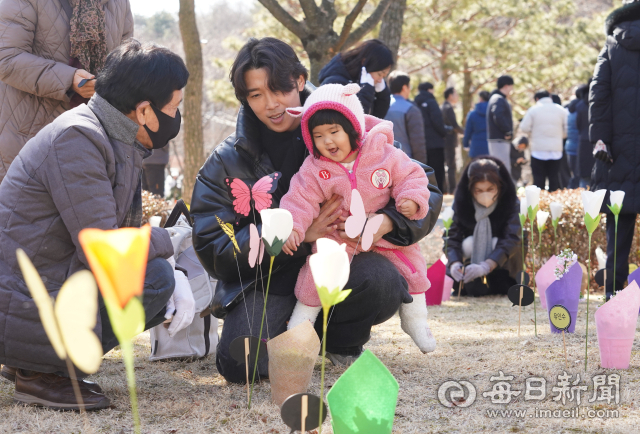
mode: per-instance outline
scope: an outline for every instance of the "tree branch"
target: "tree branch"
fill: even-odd
[[[361,12],[368,0],[358,0],[357,4],[354,7],[351,11],[346,17],[338,41],[333,45],[332,49],[334,53],[339,51],[347,40],[356,19]]]
[[[299,0],[299,2],[306,18],[309,22],[313,22],[314,25],[318,24],[317,21],[317,15],[320,11],[314,0]]]
[[[278,21],[299,38],[301,39],[306,36],[306,31],[303,25],[292,17],[285,9],[280,6],[276,0],[258,0]]]
[[[361,39],[368,33],[377,25],[388,8],[392,0],[381,0],[376,9],[357,29],[351,32],[346,41],[343,45],[345,47],[349,47],[353,45]]]

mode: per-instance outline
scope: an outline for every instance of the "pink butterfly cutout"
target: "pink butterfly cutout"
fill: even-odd
[[[383,221],[384,217],[381,213],[369,218],[368,219],[365,209],[363,201],[359,192],[353,188],[350,207],[351,216],[346,219],[345,226],[345,233],[351,238],[356,238],[362,234],[361,243],[363,250],[368,250],[373,243],[373,237],[379,229]]]
[[[261,263],[263,259],[265,251],[264,244],[259,234],[256,226],[252,223],[250,226],[250,245],[249,258],[249,265],[253,268],[257,263]]]
[[[278,181],[281,176],[281,172],[274,172],[249,185],[239,178],[225,178],[228,192],[232,200],[237,224],[242,217],[247,217],[251,211],[253,206],[258,213],[259,212],[270,207],[272,203],[272,193],[276,190]]]

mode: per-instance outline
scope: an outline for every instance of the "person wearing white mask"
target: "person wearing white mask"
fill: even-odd
[[[520,223],[518,215],[520,206],[515,187],[507,169],[499,159],[493,157],[486,156],[473,159],[464,170],[455,195],[453,207],[455,212],[449,234],[447,254],[450,275],[456,282],[456,288],[462,280],[464,284],[461,295],[479,296],[491,294],[506,294],[509,288],[516,284],[515,277],[522,269]]]

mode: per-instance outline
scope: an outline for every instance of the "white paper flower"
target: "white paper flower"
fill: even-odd
[[[288,210],[282,209],[265,209],[260,212],[262,223],[262,237],[265,243],[265,250],[271,256],[277,256],[281,251],[283,245],[289,237],[293,229],[293,219],[291,214]]]
[[[623,201],[625,196],[625,192],[623,191],[610,191],[610,202],[612,206],[618,205],[618,206],[622,207]]]
[[[606,194],[606,189],[601,189],[594,192],[588,191],[582,191],[581,195],[585,214],[589,214],[592,219],[596,219],[600,212],[604,198]]]
[[[525,188],[527,206],[533,209],[539,205],[539,201],[541,189],[534,185],[530,185]]]
[[[454,213],[454,212],[451,206],[447,207],[442,211],[440,216],[443,221],[447,221],[451,219],[453,217]]]
[[[556,202],[551,202],[550,205],[551,216],[552,220],[556,220],[556,219],[560,218],[563,212],[564,205],[562,203]]]
[[[543,227],[545,224],[549,216],[549,213],[544,211],[538,211],[536,216],[537,220],[537,224],[539,229]]]
[[[321,238],[316,241],[317,253],[310,256],[309,264],[314,281],[316,285],[321,302],[325,309],[340,302],[350,293],[350,290],[342,291],[349,278],[350,268],[349,257],[346,251],[346,244],[339,244],[332,240],[325,238]]]
[[[527,203],[526,197],[522,197],[524,198],[520,198],[520,214],[525,216],[528,214],[527,207],[528,206]]]

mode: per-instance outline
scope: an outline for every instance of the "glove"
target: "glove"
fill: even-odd
[[[386,87],[386,83],[384,79],[379,82],[380,83],[375,83],[374,88],[376,93],[382,92]]]
[[[462,271],[463,267],[462,263],[458,262],[454,262],[450,267],[450,273],[454,280],[458,282],[463,279],[463,275]]]
[[[464,276],[464,283],[468,283],[476,279],[487,275],[491,270],[491,266],[485,261],[483,261],[478,264],[472,264],[468,265],[465,269]]]
[[[608,146],[599,139],[594,148],[593,154],[594,158],[595,158],[603,162],[613,164],[613,159]]]
[[[188,280],[184,273],[178,270],[174,270],[175,286],[173,294],[167,303],[165,316],[166,320],[165,323],[170,323],[168,329],[168,333],[171,338],[178,332],[189,326],[192,322],[196,312],[195,305],[195,300]]]
[[[363,65],[362,69],[360,81],[360,84],[370,84],[370,85],[375,87],[376,85],[373,78],[370,73],[369,74],[364,66]]]

